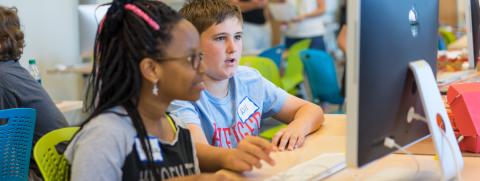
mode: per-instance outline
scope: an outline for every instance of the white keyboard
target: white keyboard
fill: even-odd
[[[323,153],[305,162],[303,162],[285,171],[266,179],[268,181],[292,180],[295,181],[320,180],[324,179],[345,168],[346,168],[346,159],[344,153]]]
[[[475,74],[475,70],[469,69],[470,70],[466,70],[454,72],[447,72],[439,74],[437,74],[437,83],[440,85],[449,84],[462,79],[471,75],[473,75]]]

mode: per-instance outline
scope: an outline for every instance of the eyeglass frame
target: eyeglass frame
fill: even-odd
[[[197,53],[193,53],[189,55],[178,57],[167,57],[155,58],[156,60],[163,61],[172,61],[181,59],[185,59],[189,62],[190,62],[193,69],[197,71],[200,66],[200,65],[203,60],[203,53],[199,52]]]

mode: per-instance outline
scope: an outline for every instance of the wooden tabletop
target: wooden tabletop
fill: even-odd
[[[318,155],[323,153],[342,152],[346,152],[346,125],[347,123],[345,115],[327,115],[325,117],[325,122],[322,128],[316,132],[308,136],[303,147],[293,151],[277,152],[271,154],[272,158],[276,161],[276,165],[272,167],[264,163],[262,169],[255,169],[252,171],[240,174],[226,170],[222,170],[217,173],[224,174],[234,179],[243,180],[263,180],[278,173],[284,172],[289,168],[295,165],[313,158]],[[431,179],[438,180],[440,175],[440,170],[437,163],[433,155],[415,155],[413,160],[410,156],[402,154],[391,154],[383,158],[360,169],[352,168],[348,168],[326,179],[329,180],[389,180],[393,174],[397,180],[403,178],[401,174],[412,174],[417,170],[415,160],[417,160],[420,167],[417,176],[429,180]],[[468,157],[464,156],[464,160],[465,164],[463,172],[461,173],[463,180],[476,180],[478,173],[480,173],[480,157]],[[428,140],[418,144],[421,146],[415,149],[425,149],[431,147],[433,151],[433,145]]]
[[[63,113],[69,112],[71,111],[80,110],[83,106],[83,101],[62,101],[57,103],[56,104],[57,108]]]
[[[93,64],[91,63],[84,63],[86,64],[72,65],[61,65],[57,67],[54,69],[47,70],[47,73],[51,74],[60,73],[76,73],[84,75],[88,75],[91,74],[93,68]]]

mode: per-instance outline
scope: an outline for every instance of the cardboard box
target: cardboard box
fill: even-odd
[[[455,121],[455,125],[463,136],[475,136],[480,135],[480,83],[464,83],[460,84],[454,84],[450,86],[447,95],[447,100],[450,106]]]
[[[474,136],[470,136],[464,137],[464,138],[459,144],[461,150],[463,151],[476,153],[480,153],[480,140],[478,135]]]

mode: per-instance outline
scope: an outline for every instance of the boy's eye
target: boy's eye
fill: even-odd
[[[242,39],[242,35],[235,35],[235,39],[237,40],[241,40]]]
[[[213,40],[219,41],[222,41],[226,39],[224,36],[219,36],[221,37],[217,37]]]

